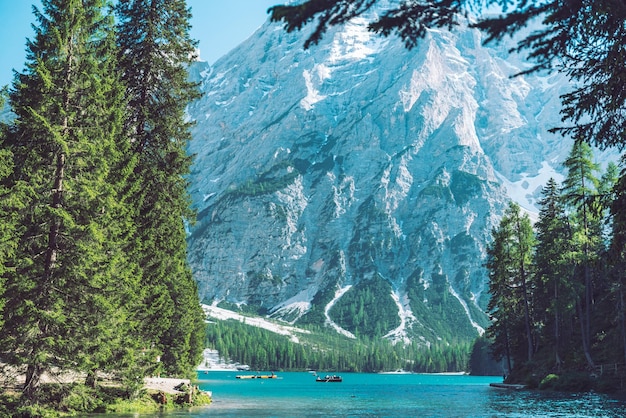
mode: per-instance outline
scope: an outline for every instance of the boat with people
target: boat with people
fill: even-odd
[[[316,378],[316,382],[342,382],[342,378],[341,376],[333,375],[327,375],[323,377],[319,376]]]
[[[236,375],[235,377],[238,379],[274,379],[278,378],[278,376],[272,372],[270,375],[263,375],[259,374],[253,375]]]

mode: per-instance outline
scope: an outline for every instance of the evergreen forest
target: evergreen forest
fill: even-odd
[[[401,343],[393,344],[388,339],[363,337],[352,339],[315,326],[306,327],[307,333],[298,334],[298,343],[284,336],[234,320],[212,321],[207,328],[206,346],[217,350],[221,356],[250,366],[252,370],[299,370],[369,372],[383,372],[400,370],[423,373],[446,372],[465,372],[474,364],[474,371],[483,374],[490,371],[487,366],[482,366],[480,362],[489,363],[488,353],[479,349],[476,354],[471,354],[473,347],[469,342],[462,342],[454,345],[443,343],[425,347],[422,343],[414,342],[407,345]],[[470,365],[470,355],[477,356]],[[494,374],[500,374],[501,370],[497,367]]]
[[[511,203],[493,234],[493,242],[489,245],[487,261],[491,299],[488,308],[492,323],[487,331],[493,355],[502,361],[509,380],[530,385],[581,390],[607,384],[605,389],[619,390],[626,375],[626,335],[624,297],[624,268],[626,257],[624,250],[625,212],[625,183],[614,163],[608,163],[604,172],[594,161],[592,148],[585,141],[575,141],[570,153],[564,164],[567,174],[561,185],[551,178],[543,189],[538,218],[534,224],[516,203]]]
[[[140,0],[111,2],[106,0],[43,0],[41,9],[33,8],[35,36],[27,42],[27,57],[23,72],[15,72],[13,83],[3,94],[13,112],[11,120],[1,125],[0,158],[0,374],[6,379],[21,375],[23,383],[10,408],[36,417],[37,405],[49,395],[48,381],[70,372],[84,378],[83,390],[98,396],[103,377],[119,382],[122,397],[130,400],[140,395],[144,376],[163,374],[187,378],[200,361],[205,337],[204,317],[186,258],[186,224],[194,221],[185,177],[192,161],[185,151],[190,135],[184,111],[189,102],[199,97],[197,86],[188,81],[187,66],[194,60],[196,43],[189,38],[190,12],[183,0]],[[84,408],[90,410],[102,408],[97,402]]]

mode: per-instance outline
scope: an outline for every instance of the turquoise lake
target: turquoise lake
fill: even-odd
[[[517,391],[492,388],[489,383],[502,381],[497,377],[481,377],[458,375],[386,374],[342,373],[343,383],[317,383],[312,373],[277,373],[278,379],[236,379],[236,374],[253,374],[245,372],[234,372],[210,371],[198,373],[200,388],[213,392],[213,404],[207,407],[159,415],[165,417],[376,417],[626,417],[626,401],[594,393],[574,394],[559,394],[530,391]]]

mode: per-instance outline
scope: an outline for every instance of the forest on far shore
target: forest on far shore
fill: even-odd
[[[387,339],[362,337],[355,340],[338,334],[326,328],[311,326],[305,327],[310,333],[298,335],[300,342],[297,343],[282,335],[234,320],[211,320],[207,328],[206,346],[218,351],[221,357],[239,363],[249,365],[252,370],[287,371],[319,370],[361,372],[385,372],[401,370],[420,373],[469,372],[484,375],[502,375],[502,368],[490,359],[484,348],[487,343],[481,339],[474,343],[466,342],[434,344],[428,347],[416,342],[406,345],[402,343],[394,344]]]

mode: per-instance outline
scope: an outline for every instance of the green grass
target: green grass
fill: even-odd
[[[49,418],[72,416],[80,416],[93,413],[158,413],[162,411],[171,411],[183,407],[210,405],[211,399],[206,393],[200,393],[195,395],[192,403],[185,402],[184,394],[167,394],[167,402],[162,405],[155,391],[144,391],[137,399],[128,399],[125,392],[122,388],[113,386],[100,386],[96,388],[91,388],[79,383],[70,383],[68,384],[41,384],[36,403],[24,401],[19,393],[5,393],[0,396],[0,417]]]

